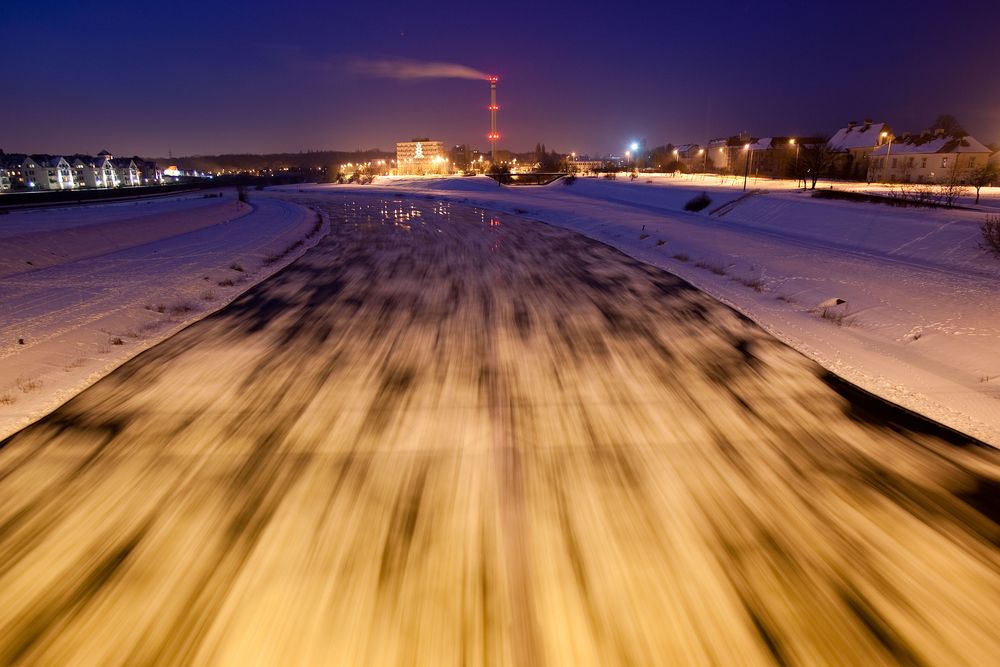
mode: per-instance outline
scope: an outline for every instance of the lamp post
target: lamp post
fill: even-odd
[[[887,132],[888,131],[883,131],[880,136],[884,140],[888,139],[887,149],[885,159],[881,172],[883,182],[885,182],[885,171],[888,166],[889,158],[891,151],[892,135]]]
[[[703,174],[707,172],[707,152],[704,148],[700,148],[698,152],[699,155],[703,155]]]
[[[798,184],[798,177],[800,172],[799,157],[799,144],[794,137],[789,140],[789,144],[795,146],[795,156],[794,167],[797,178],[797,186]],[[804,186],[804,180],[803,183]]]
[[[750,143],[746,143],[744,146],[744,149],[747,153],[745,164],[745,173],[744,178],[743,191],[746,191],[749,171],[750,163],[752,156],[752,152],[750,149]]]
[[[680,162],[678,149],[674,148],[672,152],[673,153],[675,164]],[[676,164],[675,165],[675,173],[676,171]]]

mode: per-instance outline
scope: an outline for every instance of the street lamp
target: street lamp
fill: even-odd
[[[752,151],[750,151],[750,143],[746,143],[743,148],[747,153],[745,164],[745,176],[744,180],[743,191],[746,191],[749,171],[750,161],[752,157]]]
[[[703,173],[707,173],[707,151],[703,148],[699,148],[698,155],[703,155]]]
[[[789,144],[795,146],[796,153],[795,154],[795,162],[794,162],[796,174],[797,178],[800,171],[799,162],[799,143],[793,138],[789,139]],[[805,182],[803,179],[803,185],[805,189]],[[798,179],[797,182],[798,185]]]
[[[886,150],[885,162],[882,167],[881,172],[883,182],[885,182],[885,171],[888,166],[889,157],[891,152],[891,145],[893,137],[887,131],[883,131],[880,136],[884,140],[888,139],[887,152]]]

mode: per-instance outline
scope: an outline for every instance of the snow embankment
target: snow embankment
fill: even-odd
[[[266,196],[252,196],[249,204],[239,203],[231,192],[222,197],[182,197],[134,202],[25,211],[0,216],[0,377],[0,438],[7,436],[55,408],[143,350],[228,303],[245,290],[286,266],[321,238],[322,219],[307,208]]]
[[[1000,262],[978,246],[982,211],[911,208],[816,199],[792,188],[757,191],[747,196],[735,185],[661,177],[650,184],[581,179],[569,187],[558,182],[546,187],[500,187],[486,178],[382,179],[374,186],[313,186],[309,193],[396,194],[441,198],[528,216],[577,231],[616,247],[637,259],[668,269],[751,317],[767,330],[838,375],[871,392],[994,445],[1000,447]],[[683,212],[683,204],[704,190],[714,201],[701,213]]]

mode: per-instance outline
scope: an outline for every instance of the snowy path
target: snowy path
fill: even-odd
[[[813,199],[796,191],[766,192],[738,202],[723,217],[683,212],[683,203],[699,192],[681,181],[651,185],[581,179],[573,186],[502,188],[484,178],[427,179],[383,179],[378,186],[315,186],[306,190],[314,196],[350,192],[400,193],[482,205],[499,211],[514,212],[581,232],[616,247],[638,259],[672,271],[747,314],[773,334],[836,373],[867,390],[1000,447],[1000,262],[977,247],[982,212],[914,209]],[[709,188],[713,210],[744,195],[738,188]],[[838,298],[848,303],[827,310],[825,320],[821,303]]]
[[[0,446],[0,664],[518,665],[761,665],[990,664],[1000,651],[1000,526],[996,525],[1000,454],[850,391],[745,318],[673,276],[567,230],[442,202],[364,199],[347,193],[314,201],[330,210],[331,234],[281,273],[132,361]]]
[[[146,206],[140,219],[107,222],[107,206],[91,211],[71,210],[78,238],[87,238],[74,256],[61,257],[61,263],[8,275],[0,284],[0,437],[51,409],[128,358],[190,322],[221,306],[301,253],[301,249],[265,266],[266,259],[311,234],[317,217],[301,206],[263,196],[242,207],[231,198],[222,204],[203,203],[195,209],[187,202],[162,201],[162,207]],[[63,245],[64,226],[46,232],[32,231],[39,246]],[[122,234],[107,235],[107,227],[131,224],[136,226],[123,235],[138,242],[122,249]],[[55,237],[46,242],[40,235]]]

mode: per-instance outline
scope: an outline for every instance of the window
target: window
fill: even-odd
[[[914,159],[912,156],[908,158],[908,161],[907,166],[912,168],[914,165]]]
[[[976,163],[976,158],[975,156],[971,156],[969,160],[969,167],[974,167]]]
[[[898,158],[892,158],[892,162],[891,164],[892,168],[897,168]]]
[[[948,166],[948,157],[943,157],[941,163],[941,167],[943,168],[947,168]]]
[[[927,159],[928,158],[924,157],[921,160],[921,168],[924,169],[927,167]]]

